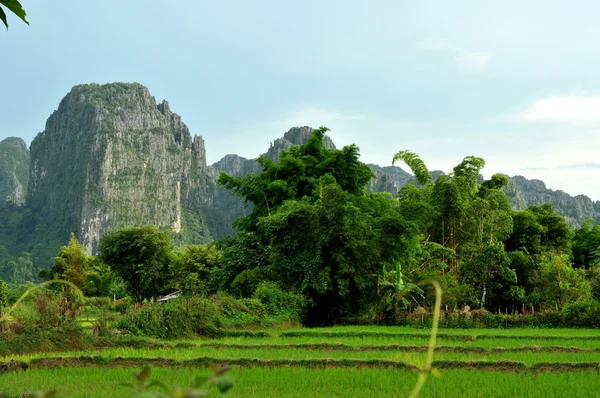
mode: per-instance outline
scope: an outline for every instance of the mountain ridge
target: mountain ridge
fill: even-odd
[[[211,165],[207,165],[205,144],[201,136],[192,135],[180,116],[171,111],[168,101],[157,102],[146,86],[136,83],[112,83],[104,85],[92,84],[74,86],[60,102],[58,108],[49,117],[44,130],[37,135],[29,149],[21,138],[8,138],[0,142],[0,203],[11,202],[27,207],[39,217],[37,226],[44,232],[35,239],[44,239],[46,253],[67,240],[70,232],[74,231],[89,252],[95,252],[101,235],[110,229],[151,223],[175,232],[179,243],[200,243],[234,233],[232,222],[252,210],[240,198],[217,184],[218,175],[223,171],[238,177],[261,171],[257,161],[229,153]],[[580,226],[588,217],[600,221],[600,204],[583,195],[572,196],[562,191],[548,189],[543,181],[513,176],[504,191],[514,209],[521,210],[528,206],[552,202],[573,228]],[[368,164],[375,177],[367,186],[368,191],[397,193],[401,187],[415,180],[413,175],[399,167]],[[262,156],[278,162],[280,151],[306,143],[313,129],[307,126],[292,128],[271,142]],[[336,148],[333,140],[326,135],[323,142],[327,148]],[[435,180],[443,171],[431,171]],[[22,247],[34,247],[36,242],[31,241]],[[35,261],[43,257],[40,253]]]

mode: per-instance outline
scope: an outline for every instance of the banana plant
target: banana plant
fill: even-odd
[[[394,270],[388,271],[385,265],[382,268],[382,275],[379,276],[378,287],[378,292],[384,296],[386,303],[393,301],[394,303],[394,313],[396,318],[398,314],[398,309],[400,301],[403,303],[404,307],[408,306],[409,302],[407,298],[411,298],[416,302],[415,294],[422,297],[424,292],[420,287],[410,282],[409,278],[402,272],[400,262],[396,262]]]

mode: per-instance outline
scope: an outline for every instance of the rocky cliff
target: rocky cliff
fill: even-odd
[[[582,225],[585,220],[593,217],[596,221],[600,221],[600,202],[593,202],[589,197],[582,195],[572,196],[560,190],[554,190],[547,188],[543,181],[534,179],[529,180],[522,176],[510,177],[508,186],[504,190],[512,206],[516,210],[521,210],[533,205],[541,205],[545,203],[554,203],[554,207],[556,211],[564,216],[572,228],[577,228]]]
[[[212,204],[215,173],[207,167],[203,137],[192,136],[180,116],[170,111],[167,101],[157,104],[146,87],[138,84],[115,83],[103,85],[94,84],[74,86],[47,121],[45,130],[37,135],[31,146],[31,173],[27,203],[34,209],[48,216],[61,233],[75,232],[85,247],[94,251],[103,232],[115,228],[148,224],[171,228],[175,232],[193,236],[196,241],[209,240],[210,234],[202,216],[202,210]]]
[[[13,202],[20,205],[25,203],[29,178],[30,160],[29,155],[29,151],[25,142],[20,138],[10,137],[0,141],[0,205],[8,201]]]

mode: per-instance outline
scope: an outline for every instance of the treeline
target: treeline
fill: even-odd
[[[404,186],[395,199],[388,193],[368,193],[365,187],[374,175],[359,159],[359,150],[354,144],[339,150],[327,150],[322,144],[326,127],[314,131],[307,144],[281,153],[279,164],[259,157],[262,172],[237,179],[222,172],[219,183],[242,197],[253,206],[249,215],[235,221],[236,235],[210,245],[173,246],[170,233],[153,227],[129,228],[111,232],[102,237],[97,258],[86,256],[74,236],[60,252],[50,270],[42,274],[45,279],[62,278],[71,281],[93,296],[129,297],[134,301],[151,300],[168,288],[180,289],[184,295],[206,296],[223,291],[238,298],[253,298],[260,284],[267,282],[294,298],[301,298],[305,323],[310,325],[346,322],[379,322],[400,323],[407,313],[429,310],[433,304],[433,291],[417,284],[432,277],[440,282],[444,290],[442,306],[450,311],[467,307],[506,314],[557,311],[571,303],[589,303],[600,298],[600,228],[590,221],[574,232],[550,204],[513,212],[502,189],[509,181],[499,173],[484,181],[479,174],[486,163],[480,157],[468,156],[449,173],[433,180],[423,161],[415,154],[407,151],[398,152],[392,162],[405,162],[416,176],[417,183]]]

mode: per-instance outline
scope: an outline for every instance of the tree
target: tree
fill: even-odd
[[[211,270],[217,267],[219,254],[218,255],[217,247],[214,245],[189,245],[175,252],[173,260],[170,265],[170,273],[172,281],[172,285],[180,289],[185,293],[207,293],[209,286],[209,277]]]
[[[555,212],[553,203],[547,203],[540,206],[530,206],[527,210],[533,213],[538,221],[542,226],[544,230],[541,236],[541,243],[547,250],[549,249],[556,250],[562,253],[570,255],[572,254],[571,243],[574,233],[570,228],[564,217]]]
[[[467,282],[480,289],[481,297],[479,301],[481,308],[485,308],[488,293],[495,293],[495,290],[501,288],[508,288],[511,284],[516,284],[517,280],[515,271],[509,268],[510,260],[501,243],[493,243],[485,246],[482,250],[473,260],[465,262],[461,268],[462,275]]]
[[[513,230],[506,242],[505,241],[507,251],[523,251],[531,255],[537,254],[543,252],[542,241],[542,235],[544,232],[544,227],[540,224],[534,212],[527,210],[513,212]]]
[[[24,22],[29,25],[29,23],[26,19],[26,13],[22,6],[18,0],[0,0],[0,5],[5,7],[12,12]],[[6,14],[2,7],[0,7],[0,19],[5,25],[8,30],[8,23]]]
[[[408,269],[419,241],[412,238],[418,234],[414,224],[405,220],[396,201],[388,194],[366,192],[366,184],[374,177],[368,166],[360,162],[358,147],[351,145],[335,151],[324,147],[322,141],[327,128],[323,127],[312,132],[307,144],[281,152],[279,164],[264,158],[258,159],[263,169],[257,174],[238,179],[223,173],[218,182],[254,204],[252,214],[236,222],[239,234],[228,242],[223,251],[223,268],[217,273],[231,280],[228,288],[246,295],[262,281],[269,280],[276,282],[283,288],[306,296],[314,304],[306,315],[309,323],[328,323],[365,312],[379,301],[376,291],[377,275],[383,264],[393,264],[399,260]],[[240,253],[244,253],[247,261],[239,261]]]
[[[73,233],[71,233],[68,245],[60,248],[59,254],[55,257],[53,267],[45,274],[40,274],[47,279],[61,279],[71,282],[84,292],[87,288],[88,283],[87,278],[89,267],[92,260],[91,256],[86,255],[82,246]]]
[[[594,225],[594,219],[588,219],[580,228],[574,231],[574,236],[572,240],[572,247],[574,262],[573,266],[577,268],[589,268],[599,262],[600,258],[600,224]]]
[[[539,294],[541,298],[541,305],[546,308],[561,307],[569,303],[579,301],[587,301],[591,299],[592,295],[592,287],[589,281],[585,280],[585,271],[581,269],[575,269],[571,266],[570,257],[566,254],[551,254],[549,255],[542,255],[537,258],[538,267],[532,279],[536,290]]]
[[[169,231],[160,231],[154,226],[137,227],[125,228],[107,233],[101,238],[99,248],[99,258],[122,278],[126,285],[129,293],[136,301],[153,298],[162,290],[168,287],[169,277],[169,265],[173,248]]]

